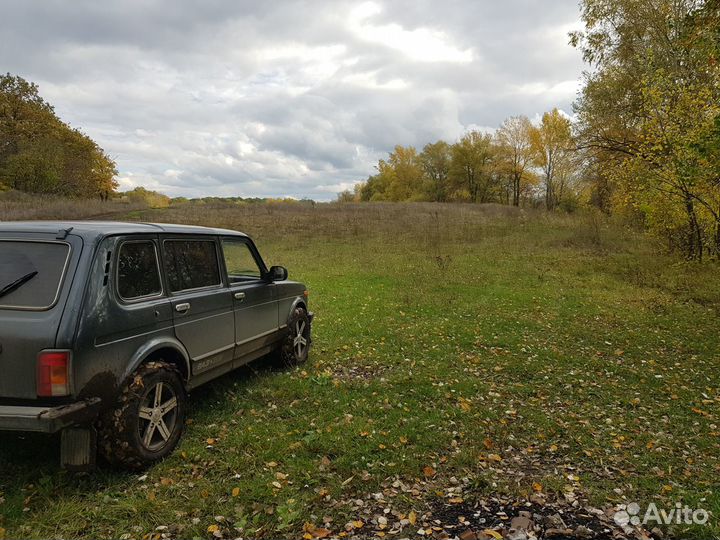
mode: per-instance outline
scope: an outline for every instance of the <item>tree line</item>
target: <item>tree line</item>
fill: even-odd
[[[114,178],[117,173],[115,163],[90,137],[60,120],[52,107],[39,95],[37,86],[21,77],[8,74],[0,75],[0,190],[4,187],[26,192],[61,195],[71,197],[99,197],[105,199],[115,191],[117,184]]]
[[[581,9],[585,30],[570,34],[570,43],[581,51],[589,68],[583,76],[583,89],[574,106],[573,123],[555,110],[545,114],[537,127],[524,117],[511,117],[492,135],[472,131],[453,144],[440,141],[427,145],[419,153],[412,147],[396,146],[387,159],[379,161],[376,173],[338,197],[342,201],[461,201],[543,205],[548,209],[589,205],[639,223],[666,241],[669,249],[682,251],[689,259],[720,258],[720,3],[716,0],[582,0]]]
[[[387,158],[378,162],[376,174],[339,195],[339,201],[435,201],[439,202],[462,201],[482,203],[496,202],[517,206],[537,203],[539,193],[546,208],[551,210],[559,206],[573,208],[580,202],[583,191],[570,120],[555,108],[545,114],[537,127],[525,116],[516,116],[506,119],[493,135],[472,130],[452,144],[442,140],[428,144],[419,152],[413,147],[396,146]]]

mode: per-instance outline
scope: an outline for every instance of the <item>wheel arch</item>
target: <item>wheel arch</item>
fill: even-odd
[[[157,360],[162,360],[176,366],[183,378],[183,382],[187,385],[191,376],[190,361],[189,356],[183,345],[175,339],[169,338],[156,339],[145,344],[135,352],[124,376],[125,381],[129,377],[136,371],[138,367],[150,361]]]
[[[286,315],[286,324],[289,324],[290,320],[295,309],[299,307],[303,308],[307,312],[308,310],[306,302],[304,298],[300,297],[295,299]]]

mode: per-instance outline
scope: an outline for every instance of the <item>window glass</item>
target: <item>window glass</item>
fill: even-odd
[[[164,242],[165,261],[166,271],[170,288],[174,292],[216,285],[221,284],[215,242],[210,240],[169,240]]]
[[[46,309],[53,305],[59,292],[70,249],[68,245],[63,243],[11,241],[0,240],[0,308],[41,309]]]
[[[261,276],[261,272],[255,259],[247,243],[237,240],[224,239],[222,243],[225,262],[229,278],[231,282],[241,281],[251,279],[259,279]]]
[[[150,241],[134,241],[122,243],[118,258],[118,292],[121,297],[128,300],[144,297],[159,295],[162,291],[155,245]]]

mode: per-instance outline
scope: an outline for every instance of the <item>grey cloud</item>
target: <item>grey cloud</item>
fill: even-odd
[[[495,126],[512,114],[536,115],[556,105],[569,112],[573,96],[572,81],[578,79],[582,66],[579,55],[567,45],[566,32],[578,19],[577,0],[488,2],[467,0],[395,2],[377,0],[378,9],[368,10],[363,20],[351,20],[358,2],[285,1],[262,2],[210,0],[205,2],[125,0],[63,2],[59,0],[0,1],[1,68],[34,81],[63,118],[95,138],[118,163],[122,187],[141,185],[179,195],[305,196],[332,199],[332,191],[372,174],[375,162],[396,144],[421,146],[441,138],[455,140],[470,126]],[[470,51],[472,62],[423,61],[423,55],[432,54],[439,46],[462,59]],[[427,40],[439,42],[428,48]]]

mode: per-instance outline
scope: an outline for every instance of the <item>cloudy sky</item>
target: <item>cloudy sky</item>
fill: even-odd
[[[373,173],[375,163],[397,144],[421,146],[441,138],[453,142],[469,129],[492,129],[510,115],[524,114],[533,117],[555,106],[570,113],[583,65],[579,53],[568,45],[567,31],[580,28],[577,0],[435,0],[347,2],[343,1],[141,0],[0,0],[0,71],[15,73],[39,84],[41,93],[65,121],[91,135],[118,164],[121,190],[142,186],[176,196],[286,196],[333,199],[336,193]]]

